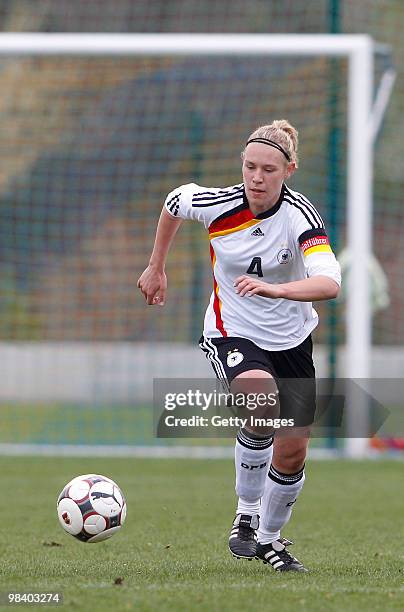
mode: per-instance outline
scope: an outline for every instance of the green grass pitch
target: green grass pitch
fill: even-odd
[[[278,574],[260,562],[233,559],[227,549],[227,538],[234,511],[233,466],[230,460],[96,459],[1,457],[1,499],[0,591],[63,592],[64,602],[60,609],[66,611],[107,610],[174,611],[225,611],[298,610],[317,611],[404,610],[403,569],[403,513],[404,467],[402,461],[313,461],[308,463],[306,485],[283,534],[296,542],[291,551],[311,569],[308,575]],[[108,475],[119,483],[127,497],[128,513],[126,524],[111,540],[93,545],[84,544],[63,533],[57,521],[55,506],[57,495],[67,481],[78,474],[91,472]],[[29,606],[31,610],[44,608]]]

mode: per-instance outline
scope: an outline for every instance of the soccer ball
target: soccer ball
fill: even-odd
[[[93,474],[86,474],[75,478],[66,484],[58,498],[57,505],[57,511],[60,524],[65,531],[83,542],[94,543],[109,538],[120,529],[126,518],[126,504],[125,499],[118,485],[112,480],[104,476]]]

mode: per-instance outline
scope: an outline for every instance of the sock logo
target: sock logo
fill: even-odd
[[[294,499],[294,500],[286,504],[286,507],[289,507],[293,505],[296,501],[296,499]]]
[[[246,463],[242,462],[241,463],[241,467],[242,467],[248,470],[260,469],[264,468],[267,464],[267,462],[262,463],[258,465],[250,465]]]

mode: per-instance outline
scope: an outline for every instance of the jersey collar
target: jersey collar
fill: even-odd
[[[258,214],[253,218],[260,219],[265,219],[270,217],[277,213],[281,206],[284,198],[285,190],[285,186],[283,183],[280,195],[276,203],[268,210]],[[243,193],[243,202],[245,207],[249,209],[249,205],[244,188]]]

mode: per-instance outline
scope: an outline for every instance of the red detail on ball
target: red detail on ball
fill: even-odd
[[[63,521],[68,525],[72,524],[71,523],[70,517],[68,513],[65,511],[64,513],[63,511],[62,517]]]

